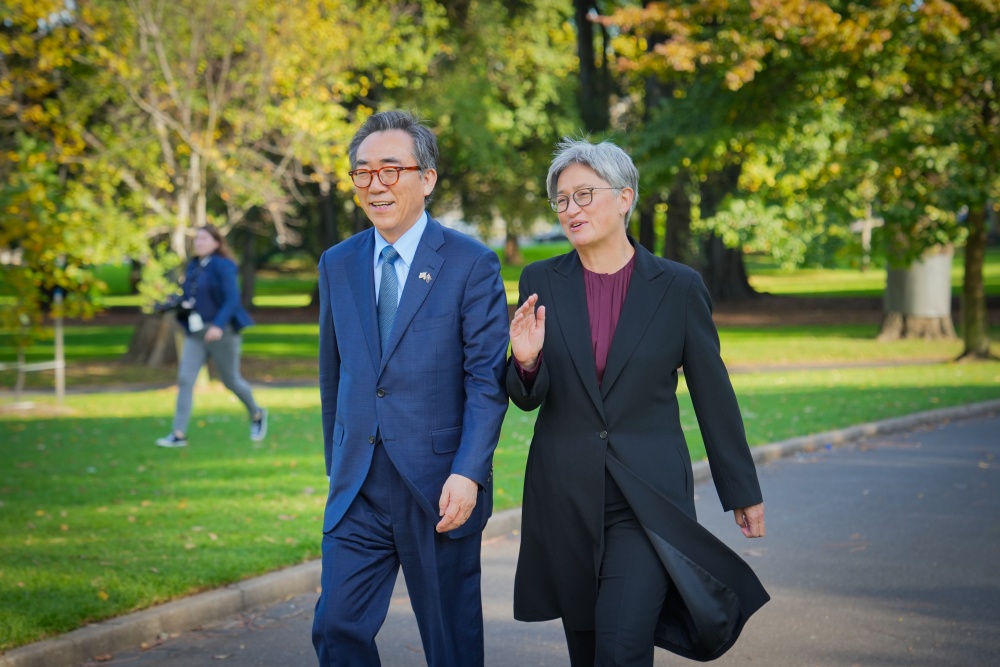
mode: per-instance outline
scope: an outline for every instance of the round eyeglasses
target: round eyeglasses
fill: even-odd
[[[355,186],[362,188],[366,188],[370,186],[372,182],[373,176],[377,176],[380,182],[386,186],[391,186],[398,182],[400,176],[400,172],[412,170],[420,170],[419,166],[400,167],[398,166],[387,166],[374,170],[364,169],[358,169],[348,172]]]
[[[572,193],[572,199],[579,207],[584,207],[592,203],[593,199],[593,191],[598,190],[619,190],[622,188],[606,187],[590,187],[583,188]],[[570,195],[561,195],[548,200],[552,210],[558,213],[562,213],[568,209],[570,199]]]

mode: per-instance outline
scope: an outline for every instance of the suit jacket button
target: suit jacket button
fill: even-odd
[[[605,430],[603,430],[599,433],[599,437],[602,439],[607,439],[609,433]]]
[[[379,388],[376,392],[377,397],[381,398],[385,396],[385,390],[381,388]]]
[[[368,441],[370,444],[374,444],[375,440],[375,437],[373,436],[369,436]]]

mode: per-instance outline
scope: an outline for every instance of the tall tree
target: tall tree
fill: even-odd
[[[578,131],[579,122],[573,98],[575,90],[571,76],[577,61],[572,55],[573,31],[568,19],[569,5],[563,0],[546,0],[522,5],[492,1],[469,3],[461,15],[455,15],[445,36],[446,52],[432,64],[432,75],[411,101],[425,112],[437,128],[442,150],[441,180],[438,193],[443,207],[458,208],[467,220],[478,224],[487,238],[497,219],[505,223],[505,260],[512,264],[520,261],[516,238],[527,232],[538,219],[549,217],[544,180],[552,150],[560,137]]]
[[[720,208],[714,224],[733,240],[734,214],[749,216],[754,223],[770,219],[781,224],[760,224],[751,233],[793,262],[803,223],[809,223],[808,239],[843,245],[846,224],[875,210],[886,223],[886,237],[907,239],[904,262],[920,257],[928,248],[964,238],[954,221],[961,204],[980,209],[996,190],[996,102],[991,73],[996,70],[996,3],[952,3],[936,0],[907,5],[765,0],[753,3],[705,0],[623,9],[609,19],[632,41],[634,51],[618,63],[623,70],[656,72],[675,85],[675,98],[667,107],[668,131],[654,132],[647,142],[667,173],[715,162],[744,164],[738,188]],[[786,142],[787,150],[779,155],[768,138],[788,136],[807,138],[809,165],[794,156],[802,145]],[[653,33],[670,37],[645,53],[642,39]],[[970,286],[970,313],[982,312]],[[972,257],[968,284],[975,285],[975,248]],[[625,54],[629,42],[621,41],[617,49]],[[979,215],[967,217],[974,229]],[[681,100],[693,101],[685,110]]]
[[[0,182],[0,251],[4,258],[0,271],[7,287],[17,297],[0,308],[0,328],[17,332],[18,344],[26,345],[46,332],[46,316],[57,290],[65,295],[62,316],[91,316],[100,305],[101,285],[91,270],[94,264],[115,260],[141,246],[145,239],[117,205],[113,176],[85,153],[85,147],[76,126],[76,119],[89,112],[65,103],[64,98],[70,87],[93,81],[95,72],[88,62],[94,55],[78,28],[77,19],[81,14],[93,25],[106,29],[111,18],[98,8],[84,7],[77,15],[64,0],[8,1],[0,13]]]

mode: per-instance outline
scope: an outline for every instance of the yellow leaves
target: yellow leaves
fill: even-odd
[[[103,590],[101,590],[97,592],[97,596],[100,600],[104,601],[108,600],[110,596]]]
[[[752,81],[757,71],[761,70],[761,65],[759,61],[751,59],[747,59],[737,64],[725,73],[724,77],[726,87],[730,90],[734,91],[738,90],[745,84]]]
[[[38,104],[28,106],[23,112],[22,117],[28,122],[40,124],[46,120],[46,115],[42,106]]]

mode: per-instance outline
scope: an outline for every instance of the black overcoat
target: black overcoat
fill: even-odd
[[[510,362],[505,381],[511,400],[524,411],[539,408],[525,473],[521,545],[515,580],[514,616],[524,622],[561,618],[574,630],[593,630],[603,530],[605,468],[609,470],[637,515],[673,582],[657,628],[656,645],[687,657],[703,661],[717,658],[733,644],[747,619],[770,598],[748,565],[696,521],[692,465],[680,422],[676,391],[679,368],[683,368],[705,444],[715,485],[725,511],[763,502],[732,384],[721,358],[708,292],[696,270],[653,255],[629,238],[636,250],[634,269],[612,343],[602,384],[597,381],[581,262],[576,251],[525,267],[520,281],[520,304],[535,292],[546,309],[545,336],[540,369],[529,391]]]

